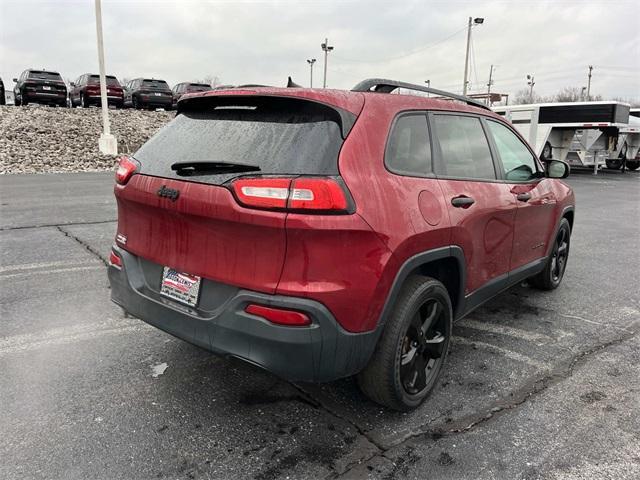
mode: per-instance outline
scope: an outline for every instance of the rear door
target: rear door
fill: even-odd
[[[338,175],[337,159],[343,141],[339,115],[331,108],[318,103],[297,99],[252,96],[244,98],[201,98],[190,101],[191,110],[182,109],[175,119],[162,129],[132,156],[140,163],[139,171],[125,186],[115,186],[118,205],[118,237],[123,248],[154,263],[231,285],[274,294],[281,273],[286,249],[285,212],[242,207],[236,200],[229,183],[242,176],[273,175],[294,177],[300,175]],[[195,163],[246,166],[242,168],[203,169],[183,167]]]
[[[486,122],[496,149],[502,176],[518,205],[515,223],[514,243],[510,269],[514,270],[527,265],[545,256],[549,240],[555,227],[555,217],[554,212],[557,200],[550,180],[544,177],[533,153],[512,130],[505,125],[497,121],[487,119]]]
[[[470,294],[493,280],[505,279],[508,274],[513,241],[516,209],[516,201],[508,186],[500,181],[490,147],[485,127],[479,116],[444,112],[430,114],[430,122],[433,130],[435,153],[435,169],[447,203],[451,226],[451,244],[459,246],[463,249],[467,266],[465,294]]]

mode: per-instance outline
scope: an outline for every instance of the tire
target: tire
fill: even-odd
[[[132,97],[132,107],[135,109],[140,109],[141,107],[136,96],[134,94]]]
[[[17,98],[19,97],[17,97],[14,93],[14,106],[21,106],[21,100]]]
[[[28,99],[22,93],[20,103],[23,106],[27,106],[28,104]]]
[[[626,165],[627,169],[635,171],[636,170],[640,167],[640,160],[627,160]]]
[[[452,331],[452,306],[447,290],[441,282],[429,277],[414,275],[407,279],[384,329],[368,365],[357,376],[358,383],[362,392],[375,402],[395,410],[408,411],[416,408],[426,399],[436,384],[445,362]]]
[[[81,93],[80,96],[80,106],[83,108],[88,108],[89,106],[84,93]]]
[[[554,290],[559,286],[565,273],[569,255],[570,245],[571,228],[567,219],[563,217],[554,240],[554,244],[550,255],[543,270],[538,274],[529,279],[530,284],[539,289],[544,290]]]
[[[606,162],[607,169],[618,170],[622,167],[624,160],[619,158],[617,159],[607,159]]]
[[[546,142],[543,148],[541,155],[541,159],[544,160],[551,160],[552,158],[552,148],[549,142]]]

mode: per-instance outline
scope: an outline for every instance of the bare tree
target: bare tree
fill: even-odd
[[[206,84],[214,88],[221,85],[221,82],[219,77],[215,75],[207,75],[201,80],[195,80],[194,83],[199,83]]]
[[[544,103],[553,101],[553,98],[541,96],[533,92],[533,97],[531,99],[530,90],[525,88],[517,92],[514,97],[513,104],[519,104],[540,103]]]

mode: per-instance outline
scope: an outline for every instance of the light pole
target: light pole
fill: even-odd
[[[324,52],[324,69],[323,88],[326,88],[327,68],[328,53],[334,49],[334,47],[333,46],[329,46],[327,37],[326,39],[325,37],[325,42],[321,44],[321,47]]]
[[[426,80],[425,81],[425,82],[427,86],[427,88],[430,88],[430,79]],[[430,95],[428,91],[427,93],[427,97],[431,96]]]
[[[465,65],[464,73],[463,90],[463,95],[467,94],[468,81],[469,59],[470,46],[471,38],[471,32],[472,26],[476,25],[480,25],[484,23],[484,18],[476,17],[478,18],[473,19],[469,16],[468,23],[467,42],[466,46]]]
[[[494,69],[494,65],[491,65],[489,79],[487,85],[488,88],[487,93],[487,105],[491,107],[491,87],[493,83],[492,76],[493,71]]]
[[[527,83],[530,88],[530,96],[529,94],[530,99],[530,103],[533,103],[533,88],[535,84],[534,77],[533,73],[529,75],[527,75],[527,78],[528,82]]]
[[[588,66],[589,71],[588,75],[587,94],[587,101],[590,101],[590,93],[591,81],[593,66],[591,65]]]
[[[310,88],[313,88],[313,67],[316,60],[317,59],[313,58],[311,59],[307,59],[307,63],[309,64],[310,68]]]
[[[117,155],[117,140],[110,132],[110,127],[108,109],[107,91],[106,84],[103,39],[101,9],[101,0],[95,0],[96,28],[100,79],[101,101],[102,116],[103,122],[103,132],[99,139],[99,148],[100,152],[106,155]]]

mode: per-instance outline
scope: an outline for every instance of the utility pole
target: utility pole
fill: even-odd
[[[492,78],[492,74],[494,67],[494,65],[491,65],[490,70],[489,80],[487,84],[488,89],[487,92],[487,105],[490,106],[491,106],[491,102],[490,98],[491,87],[493,83]]]
[[[321,44],[321,47],[324,52],[324,69],[323,88],[326,88],[327,70],[328,53],[334,49],[334,47],[333,46],[329,46],[327,37],[326,39],[325,37],[325,42]]]
[[[106,81],[104,55],[101,10],[101,0],[95,0],[95,7],[96,25],[98,53],[101,97],[101,105],[103,124],[103,132],[99,139],[99,148],[100,152],[106,155],[117,155],[117,140],[110,132],[110,126],[108,110],[108,106]]]
[[[593,66],[591,65],[588,66],[589,71],[588,76],[587,95],[587,101],[591,100],[590,99],[590,91],[591,81]]]
[[[309,64],[310,68],[310,88],[313,88],[313,67],[316,60],[317,59],[313,58],[311,59],[307,59],[307,63]]]
[[[468,22],[467,41],[466,46],[465,65],[464,72],[463,91],[463,95],[467,95],[468,81],[469,59],[471,36],[471,30],[473,25],[480,25],[484,22],[484,18],[478,17],[474,19],[471,17],[469,17]]]
[[[527,83],[530,88],[530,96],[529,94],[530,99],[530,103],[533,103],[533,88],[535,84],[534,77],[534,76],[532,73],[531,75],[527,75],[527,79],[528,81]]]

